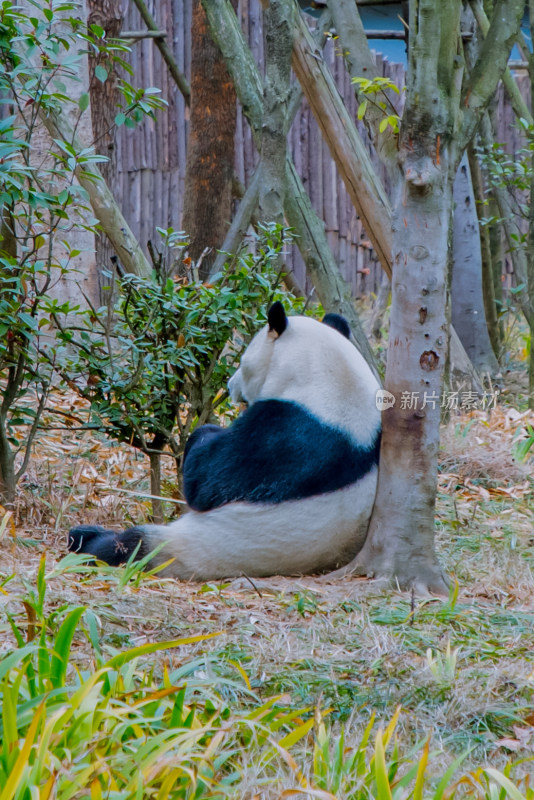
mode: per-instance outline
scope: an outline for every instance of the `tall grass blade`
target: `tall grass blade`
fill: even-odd
[[[427,737],[422,755],[419,761],[416,779],[413,794],[413,800],[422,800],[423,796],[423,790],[425,778],[426,767],[428,762],[429,748],[430,741]]]
[[[512,800],[526,800],[525,796],[524,796],[510,779],[494,768],[488,767],[484,769],[484,773],[498,783]]]
[[[221,635],[221,631],[213,633],[173,640],[142,645],[118,654],[114,656],[104,665],[113,669],[117,669],[129,662],[139,657],[151,654],[159,651],[208,640]]]
[[[5,785],[0,794],[0,800],[12,800],[19,786],[19,782],[28,763],[30,753],[34,743],[41,720],[45,711],[45,706],[43,702],[37,711],[27,732],[24,743],[21,749]]]
[[[50,680],[54,688],[58,688],[64,684],[72,640],[80,618],[85,610],[85,607],[77,607],[69,613],[61,625],[57,634],[50,665]]]
[[[377,800],[392,800],[392,794],[388,776],[385,755],[382,730],[380,728],[376,737],[374,759],[374,768],[377,791]]]

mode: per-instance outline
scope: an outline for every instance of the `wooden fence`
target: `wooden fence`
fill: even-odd
[[[184,194],[187,130],[187,108],[152,39],[143,39],[132,46],[133,85],[159,87],[168,105],[167,111],[158,114],[157,122],[147,120],[134,130],[122,128],[118,138],[119,182],[114,189],[126,218],[143,246],[154,236],[156,226],[180,228]],[[325,223],[329,243],[344,276],[356,297],[376,291],[381,278],[381,269],[347,193],[307,103],[304,99],[290,131],[289,146],[297,169],[310,196],[313,207]],[[192,0],[148,0],[148,6],[159,29],[167,31],[166,42],[171,45],[180,69],[189,79],[191,10]],[[258,63],[263,64],[262,10],[260,0],[240,0],[238,10],[243,30]],[[248,124],[238,108],[235,165],[237,175],[246,186],[258,159]],[[357,105],[352,87],[334,40],[328,40],[323,53],[351,114],[356,119]],[[501,94],[498,99],[500,136],[511,144],[512,151],[521,144],[513,126],[513,113]],[[377,54],[377,63],[380,73],[390,78],[400,87],[405,82],[403,65],[390,63]],[[131,0],[124,0],[124,30],[144,30],[145,26]],[[293,246],[287,256],[287,264],[293,270],[300,285],[307,285],[304,265],[297,248]],[[384,180],[380,165],[376,160],[378,170]]]

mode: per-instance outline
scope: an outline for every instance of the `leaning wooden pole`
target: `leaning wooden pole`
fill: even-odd
[[[391,207],[387,195],[360,135],[341,97],[329,70],[323,59],[317,57],[313,40],[301,16],[298,17],[294,39],[292,63],[295,73],[345,185],[346,189],[378,256],[383,269],[391,276],[392,231],[391,224]]]
[[[98,167],[92,163],[82,163],[75,167],[75,174],[80,184],[87,193],[92,209],[106,235],[110,241],[125,271],[143,277],[151,276],[152,269],[141,248],[120,210]],[[52,139],[59,139],[73,146],[78,153],[85,149],[77,137],[70,123],[64,114],[48,108],[40,110],[40,118]]]

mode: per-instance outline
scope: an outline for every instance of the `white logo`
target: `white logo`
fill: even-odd
[[[378,410],[383,411],[393,407],[396,401],[395,397],[392,393],[388,391],[383,389],[379,389],[376,393],[376,406]]]

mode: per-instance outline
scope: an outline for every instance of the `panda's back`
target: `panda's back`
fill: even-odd
[[[344,431],[319,419],[298,403],[272,399],[255,402],[229,429],[201,441],[188,452],[184,467],[184,493],[189,506],[198,511],[208,511],[232,502],[275,504],[318,496],[342,489],[355,483],[377,466],[381,434],[377,430],[371,445],[361,446]]]

